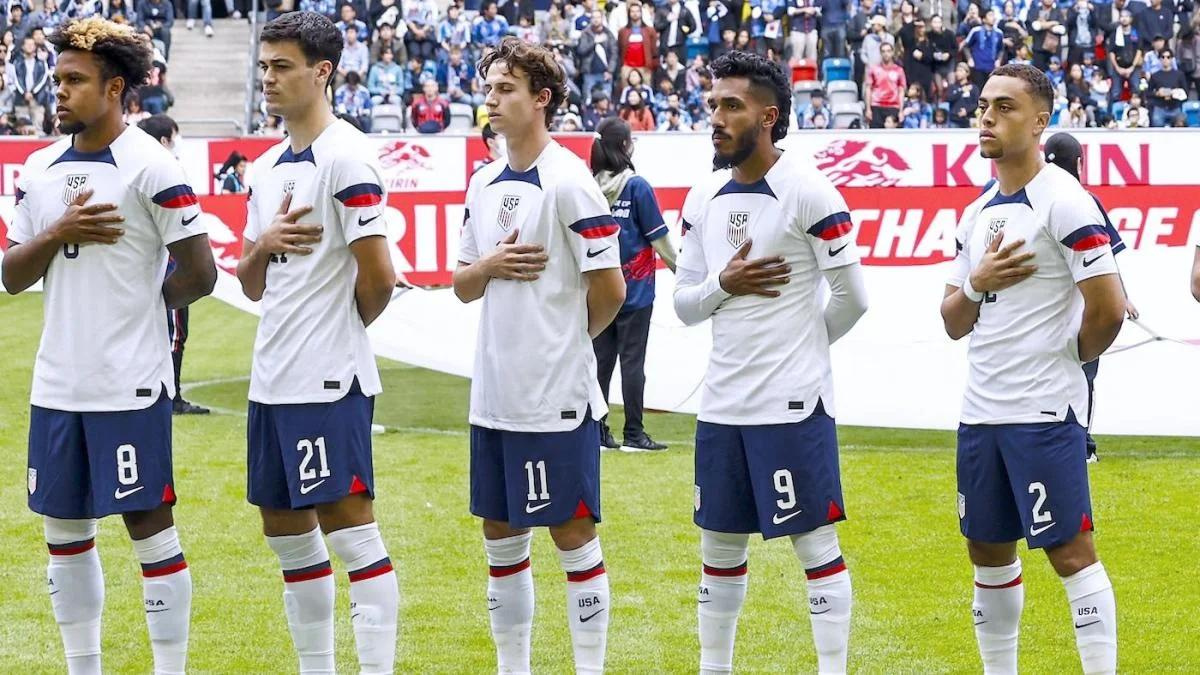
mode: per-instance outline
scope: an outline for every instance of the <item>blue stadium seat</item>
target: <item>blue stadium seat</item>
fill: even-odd
[[[1183,104],[1183,109],[1189,127],[1200,127],[1200,101],[1189,101]]]
[[[1128,107],[1128,103],[1125,101],[1116,101],[1110,104],[1110,114],[1112,118],[1118,121],[1123,119],[1125,112]]]
[[[707,41],[707,37],[703,34],[703,31],[698,31],[686,40],[687,49],[687,59],[689,64],[698,55],[702,55],[707,58],[709,54],[709,46]]]
[[[852,79],[852,65],[850,60],[845,58],[826,58],[821,65],[822,81],[827,82]]]
[[[1050,127],[1057,127],[1059,124],[1060,117],[1065,107],[1061,102],[1057,102],[1054,107],[1050,121]]]

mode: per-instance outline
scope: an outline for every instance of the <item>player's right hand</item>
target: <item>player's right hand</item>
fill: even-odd
[[[753,241],[748,238],[735,254],[719,277],[720,288],[733,295],[758,295],[768,297],[778,297],[781,293],[771,287],[788,284],[791,269],[780,256],[765,257],[748,260],[747,257]]]
[[[291,210],[292,193],[288,193],[282,202],[274,220],[255,242],[255,248],[271,254],[308,255],[312,253],[311,245],[320,243],[324,226],[314,225],[298,224],[297,220],[313,210],[310,205]]]
[[[125,231],[115,225],[124,222],[125,218],[116,213],[117,204],[101,204],[85,205],[95,191],[88,189],[81,192],[68,206],[65,212],[50,228],[57,243],[67,244],[99,243],[108,245],[115,244]]]
[[[1002,247],[1003,232],[999,232],[994,239],[980,262],[970,276],[971,286],[978,292],[996,292],[1010,287],[1034,274],[1037,270],[1037,265],[1025,265],[1036,255],[1031,251],[1015,255],[1016,250],[1025,244],[1025,240],[1019,239]]]
[[[483,260],[489,277],[520,281],[533,281],[538,279],[539,273],[545,270],[548,257],[540,244],[516,244],[519,230],[514,230],[510,235],[499,243],[498,247]]]

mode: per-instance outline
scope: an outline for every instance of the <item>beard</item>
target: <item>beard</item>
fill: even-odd
[[[86,125],[84,123],[77,121],[72,122],[59,122],[59,129],[63,134],[74,135],[80,133],[86,129]]]
[[[714,150],[713,165],[716,170],[736,168],[753,154],[755,147],[757,130],[753,129],[737,137],[733,138],[735,146],[732,153],[726,155]]]
[[[980,148],[980,156],[985,159],[993,159],[991,160],[999,159],[1004,157],[1004,151],[1003,147],[994,147],[990,149],[986,149],[981,143]]]

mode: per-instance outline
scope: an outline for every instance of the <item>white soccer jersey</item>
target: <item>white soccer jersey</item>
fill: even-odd
[[[200,212],[197,199],[178,161],[157,141],[135,126],[129,126],[108,148],[91,154],[74,150],[69,137],[29,155],[17,182],[16,215],[7,237],[18,244],[28,242],[59,219],[82,190],[95,190],[89,204],[117,204],[124,232],[116,244],[64,245],[49,264],[44,279],[44,328],[34,368],[31,401],[34,406],[73,412],[141,410],[156,402],[164,388],[173,397],[174,383],[162,288],[168,259],[167,244],[206,233],[197,221]]]
[[[684,235],[677,270],[676,293],[701,285],[704,297],[719,303],[712,315],[712,349],[703,387],[698,420],[726,425],[758,425],[796,422],[809,417],[820,399],[831,416],[835,413],[828,337],[823,317],[822,271],[852,264],[860,259],[846,202],[828,179],[797,153],[788,152],[757,182],[743,185],[733,180],[730,170],[713,173],[688,193],[682,212]],[[780,255],[791,268],[789,283],[775,287],[782,295],[775,298],[752,295],[732,297],[719,286],[719,275],[747,239],[754,241],[748,255],[750,259]]]
[[[268,264],[261,316],[255,342],[249,399],[262,404],[328,403],[343,398],[356,377],[365,396],[380,394],[382,388],[372,349],[355,301],[357,264],[349,245],[367,236],[386,236],[384,183],[374,150],[365,135],[341,119],[328,126],[308,148],[296,154],[286,139],[260,156],[250,190],[245,240],[254,241],[272,223],[287,193],[292,193],[291,210],[310,205],[314,209],[298,223],[323,225],[322,239],[308,256],[275,255]]]
[[[1024,188],[1010,196],[1000,195],[997,182],[966,209],[956,235],[958,252],[948,284],[961,287],[998,233],[1003,233],[1003,245],[1023,238],[1026,243],[1017,252],[1034,251],[1035,274],[1005,290],[986,294],[971,336],[968,354],[969,372],[961,419],[966,424],[1042,423],[1065,420],[1069,406],[1082,425],[1088,418],[1086,379],[1081,369],[1077,340],[1083,314],[1083,298],[1075,284],[1089,278],[1117,272],[1103,218],[1095,202],[1073,177],[1053,164],[1047,164]]]
[[[467,212],[460,241],[459,261],[470,264],[493,251],[514,230],[519,230],[518,243],[542,244],[550,261],[534,282],[490,279],[483,298],[471,391],[470,424],[488,428],[524,432],[558,432],[578,428],[588,407],[596,420],[608,412],[597,381],[595,356],[588,333],[587,287],[582,272],[620,267],[617,223],[612,218],[609,205],[583,161],[552,140],[527,171],[517,173],[500,160],[483,167],[471,178],[466,199]]]

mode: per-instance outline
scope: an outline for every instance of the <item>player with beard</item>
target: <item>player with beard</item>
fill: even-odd
[[[167,308],[181,308],[211,292],[217,275],[195,195],[178,161],[157,140],[123,120],[123,101],[146,80],[152,57],[149,42],[129,28],[96,17],[66,23],[49,38],[59,55],[54,74],[59,125],[68,136],[29,156],[16,189],[16,210],[3,263],[3,282],[10,294],[22,291],[41,279],[44,283],[45,326],[35,364],[31,400],[28,478],[29,507],[42,516],[49,551],[48,588],[65,649],[68,673],[101,673],[101,616],[104,603],[104,580],[95,541],[98,517],[121,513],[141,566],[144,602],[156,673],[183,673],[186,663],[192,584],[173,518],[171,401],[175,385],[169,345],[161,320]],[[169,253],[176,263],[174,273],[165,278]]]
[[[846,518],[840,480],[829,344],[846,334],[867,309],[852,223],[844,200],[828,179],[802,153],[781,151],[775,145],[785,137],[790,113],[790,86],[780,67],[754,54],[734,51],[714,61],[711,105],[715,172],[689,192],[682,211],[684,235],[674,302],[678,317],[690,326],[711,318],[713,343],[697,422],[695,468],[695,522],[701,529],[702,572],[698,600],[701,673],[731,672],[737,620],[747,590],[748,534],[758,532],[766,539],[788,536],[805,570],[812,629],[821,673],[845,673],[851,609],[851,583],[833,524]],[[826,304],[822,287],[827,282],[832,295]]]
[[[1095,551],[1086,461],[1085,428],[1089,404],[1082,364],[1095,359],[1109,347],[1120,330],[1126,306],[1102,212],[1076,179],[1059,167],[1043,161],[1038,142],[1049,121],[1054,95],[1046,74],[1028,65],[1006,65],[992,72],[978,101],[981,156],[993,160],[998,181],[965,210],[956,237],[958,251],[941,308],[947,334],[954,340],[972,334],[968,354],[969,372],[958,434],[957,478],[960,525],[975,572],[974,625],[985,673],[1016,673],[1019,623],[1025,597],[1016,541],[1024,536],[1030,548],[1043,548],[1066,588],[1084,673],[1116,673],[1116,605],[1110,580]]]

